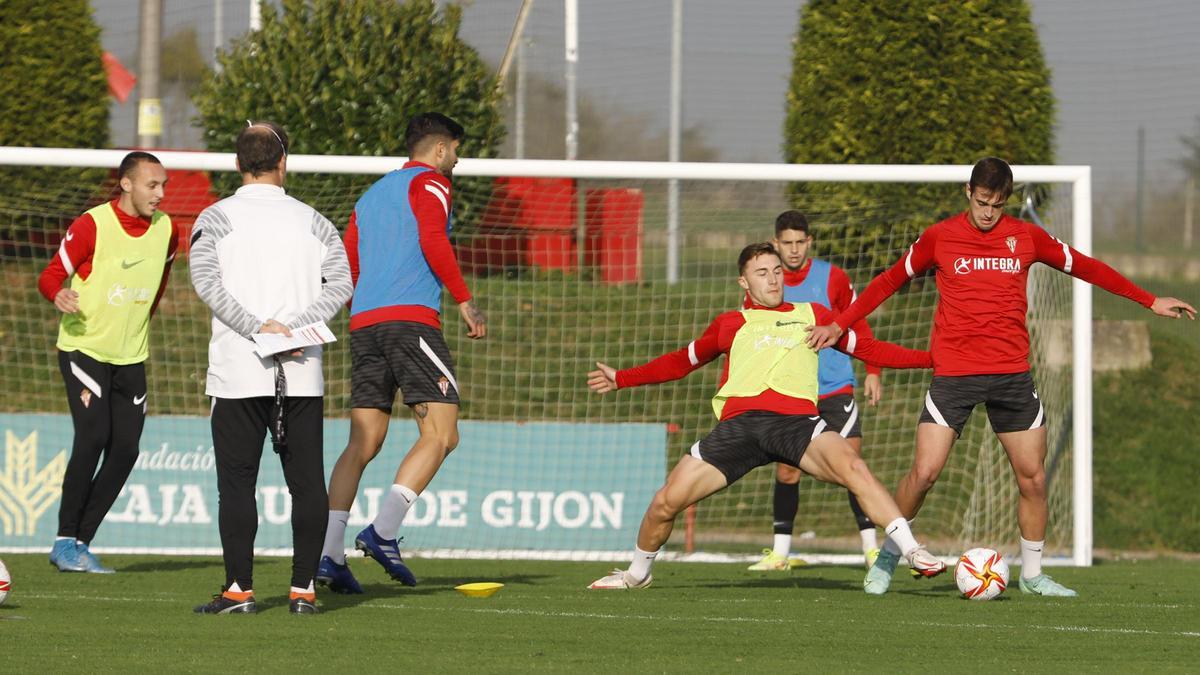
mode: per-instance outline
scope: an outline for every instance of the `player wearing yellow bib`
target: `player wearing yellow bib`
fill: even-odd
[[[701,337],[682,348],[637,367],[619,371],[599,362],[587,381],[591,389],[601,394],[618,389],[679,379],[723,354],[728,355],[720,387],[712,402],[719,424],[680,460],[646,510],[640,529],[632,563],[628,570],[617,570],[591,584],[591,589],[635,589],[650,586],[652,563],[671,533],[675,517],[687,507],[728,486],[754,468],[772,462],[784,462],[818,479],[847,487],[873,521],[886,524],[886,533],[898,543],[912,567],[927,577],[943,573],[946,566],[917,543],[893,499],[843,437],[827,426],[818,413],[818,356],[804,344],[808,329],[832,315],[820,304],[783,302],[783,271],[780,257],[770,242],[749,245],[740,253],[738,282],[749,298],[746,308],[717,316]],[[912,350],[848,331],[836,348],[873,365],[892,368],[930,368],[929,352]]]
[[[148,356],[149,321],[166,284],[178,237],[169,217],[157,209],[168,177],[158,158],[144,152],[129,152],[118,169],[121,197],[92,208],[71,224],[57,252],[39,278],[39,289],[62,313],[56,346],[75,431],[71,456],[64,475],[57,536],[49,559],[60,571],[111,573],[88,548],[99,526],[116,499],[136,461],[148,403],[144,363]]]

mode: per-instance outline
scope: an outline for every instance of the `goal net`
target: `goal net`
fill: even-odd
[[[873,275],[896,259],[938,214],[912,213],[885,198],[844,208],[796,186],[819,183],[889,183],[958,195],[971,167],[881,167],[463,160],[455,171],[455,247],[473,293],[489,318],[489,337],[473,342],[448,297],[442,317],[463,399],[460,443],[401,528],[406,548],[420,555],[625,557],[644,509],[669,467],[715,424],[710,403],[720,371],[715,363],[680,381],[598,396],[584,383],[596,360],[625,368],[687,345],[720,313],[741,306],[735,259],[743,245],[772,238],[775,215],[791,207],[807,212],[817,240],[812,254],[844,267],[860,292]],[[0,150],[0,170],[13,175],[55,165],[54,190],[40,189],[41,180],[0,200],[0,270],[8,290],[0,298],[1,423],[5,445],[0,460],[0,517],[6,549],[44,549],[54,537],[60,484],[73,435],[54,349],[59,314],[37,293],[37,279],[74,216],[114,194],[110,173],[122,152],[14,148]],[[151,327],[148,419],[138,464],[93,545],[100,551],[219,552],[215,477],[204,387],[210,314],[191,289],[185,251],[175,261],[167,291]],[[1033,370],[1049,424],[1047,552],[1090,565],[1090,369],[1075,366],[1090,359],[1090,295],[1084,285],[1044,266],[1033,268],[1029,288]],[[943,555],[979,544],[1017,552],[1017,490],[1007,461],[980,409],[972,417],[913,529]],[[770,544],[774,467],[768,465],[702,503],[677,525],[668,549],[748,556]],[[908,471],[929,371],[884,371],[882,403],[860,407],[865,461],[889,489]],[[1090,177],[1085,167],[1014,167],[1019,187],[1010,209],[1085,251],[1090,247]],[[341,229],[361,191],[403,158],[289,157],[288,193],[321,209]],[[806,478],[801,484],[794,548],[801,555],[857,552],[856,528],[843,489]],[[185,227],[231,183],[232,155],[164,152],[159,155],[171,173],[163,209]],[[868,318],[877,336],[909,347],[926,348],[938,289],[931,277],[915,279]],[[330,322],[339,341],[325,349],[325,458],[328,472],[347,441],[350,356],[345,312]],[[351,516],[350,536],[370,521],[416,431],[408,412],[398,403],[384,450],[367,471]],[[275,456],[266,450],[259,485],[259,550],[280,553],[290,548],[289,498]]]

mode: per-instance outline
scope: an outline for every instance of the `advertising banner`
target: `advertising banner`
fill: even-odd
[[[519,552],[624,551],[633,545],[642,514],[665,475],[666,425],[654,424],[528,423],[461,421],[459,445],[407,515],[401,530],[404,550],[514,553]],[[163,416],[147,418],[138,462],[92,544],[97,551],[220,553],[215,463],[208,418]],[[56,534],[62,479],[70,454],[74,428],[68,415],[0,414],[3,453],[0,457],[0,551],[48,550]],[[418,435],[410,420],[393,419],[383,450],[364,472],[349,523],[347,544],[352,547],[353,535],[372,521],[403,457]],[[257,494],[259,521],[256,546],[261,552],[281,552],[291,548],[290,498],[277,457],[268,440],[264,445]],[[324,426],[326,480],[348,439],[349,420],[327,419]]]

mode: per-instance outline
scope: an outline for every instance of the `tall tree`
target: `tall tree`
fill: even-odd
[[[282,125],[292,134],[292,153],[384,156],[406,154],[404,135],[407,122],[416,113],[433,110],[456,118],[468,131],[459,153],[467,157],[493,157],[504,133],[493,77],[476,51],[460,38],[461,8],[453,3],[440,8],[431,0],[380,2],[373,0],[284,0],[278,10],[270,3],[264,4],[261,29],[247,34],[218,56],[222,68],[206,75],[194,97],[208,150],[230,151],[246,119],[269,119]],[[352,194],[375,177],[341,177],[294,174],[289,179],[290,186],[336,222],[344,222],[354,201]],[[466,199],[456,203],[456,215],[469,222],[471,203]],[[227,191],[234,186],[226,176],[218,184]]]
[[[1040,44],[1026,0],[895,0],[885,3],[866,3],[855,0],[810,0],[802,10],[787,101],[784,144],[786,161],[797,163],[869,164],[970,164],[988,154],[1021,164],[1053,164],[1054,99]],[[850,265],[883,266],[893,261],[896,246],[911,239],[923,227],[965,208],[961,186],[942,184],[849,184],[798,184],[792,191],[793,202],[818,216],[818,221],[845,228],[822,240],[822,251]]]

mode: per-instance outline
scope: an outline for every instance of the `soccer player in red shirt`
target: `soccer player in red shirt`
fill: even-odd
[[[1018,485],[1022,567],[1019,586],[1024,593],[1048,596],[1077,595],[1041,571],[1047,511],[1044,463],[1047,447],[1043,408],[1030,373],[1028,332],[1026,324],[1028,269],[1037,261],[1139,303],[1161,316],[1195,318],[1195,307],[1172,297],[1155,297],[1100,261],[1084,255],[1030,223],[1005,215],[1003,208],[1012,191],[1012,171],[1005,161],[991,157],[978,161],[965,188],[968,210],[929,227],[894,266],[876,277],[854,303],[828,324],[813,329],[808,344],[818,349],[832,345],[848,326],[870,313],[909,279],[934,267],[940,295],[931,336],[934,372],[918,427],[914,464],[897,488],[896,501],[907,518],[913,519],[942,470],[952,447],[976,405],[984,403],[992,428],[1009,457]],[[868,593],[886,593],[899,556],[893,542],[887,542],[867,576]]]
[[[719,421],[711,433],[696,443],[674,468],[646,510],[629,570],[617,570],[591,584],[591,589],[638,589],[651,585],[650,566],[672,531],[675,517],[687,507],[728,486],[754,468],[772,462],[784,462],[820,480],[845,486],[856,496],[869,517],[882,524],[914,568],[929,577],[942,573],[946,566],[917,543],[893,499],[843,437],[829,427],[818,413],[818,355],[804,345],[805,331],[833,316],[822,305],[783,302],[783,269],[779,255],[770,242],[748,245],[738,257],[739,283],[751,300],[743,310],[723,313],[692,343],[640,366],[620,371],[598,362],[598,370],[589,373],[589,388],[601,394],[618,389],[679,379],[725,353],[727,359],[713,407]],[[899,368],[924,368],[932,364],[928,352],[910,350],[849,331],[836,345],[839,350],[880,366]]]

